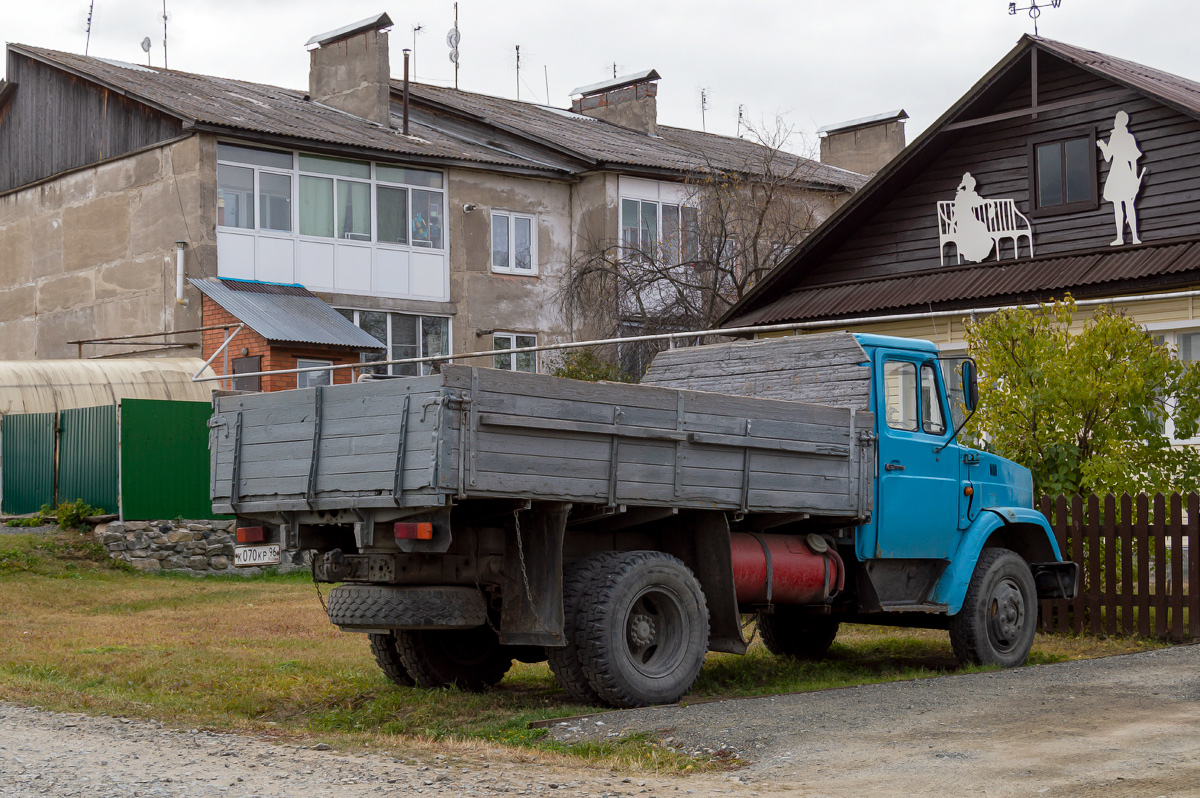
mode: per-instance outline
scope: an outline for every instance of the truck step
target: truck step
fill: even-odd
[[[883,612],[921,612],[935,614],[945,614],[948,609],[948,605],[940,603],[916,602],[895,602],[881,604]]]

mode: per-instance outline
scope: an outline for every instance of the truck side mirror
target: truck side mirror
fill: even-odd
[[[978,389],[976,365],[973,360],[967,359],[962,362],[961,371],[964,402],[969,413],[973,412],[976,408],[978,404]]]

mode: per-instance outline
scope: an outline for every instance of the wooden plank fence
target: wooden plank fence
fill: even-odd
[[[1140,634],[1179,641],[1200,638],[1200,497],[1196,493],[1163,495],[1106,495],[1042,497],[1038,506],[1052,527],[1063,555],[1080,565],[1081,587],[1076,599],[1041,601],[1041,630],[1056,633]]]

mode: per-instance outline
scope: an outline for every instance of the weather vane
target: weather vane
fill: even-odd
[[[1037,22],[1042,12],[1042,8],[1048,4],[1043,0],[1043,5],[1039,6],[1037,0],[1030,0],[1030,6],[1018,8],[1016,2],[1010,2],[1008,8],[1009,15],[1015,15],[1020,11],[1027,11],[1034,24],[1034,30],[1035,36],[1038,35],[1038,31]],[[1062,0],[1049,0],[1048,6],[1052,8],[1059,8]]]

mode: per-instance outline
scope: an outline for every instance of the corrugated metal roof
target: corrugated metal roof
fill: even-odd
[[[424,125],[419,117],[410,118],[411,136],[406,137],[395,127],[384,126],[305,98],[305,92],[261,84],[152,67],[122,66],[96,58],[10,43],[9,48],[106,84],[188,120],[235,129],[305,140],[357,147],[386,153],[524,167],[535,167],[529,160],[454,137]]]
[[[963,307],[996,298],[1019,296],[1046,297],[1093,287],[1151,277],[1200,272],[1200,243],[1183,242],[1108,252],[1095,252],[1067,257],[1048,257],[986,265],[969,265],[869,281],[796,289],[753,311],[729,320],[726,326],[735,326],[893,313],[916,309]]]
[[[0,415],[12,413],[37,413],[113,404],[123,398],[200,401],[209,402],[216,382],[193,383],[190,378],[203,367],[203,360],[196,358],[169,358],[117,359],[100,360],[66,360],[0,361]],[[210,367],[204,371],[205,376],[216,376]]]
[[[578,87],[570,91],[569,95],[586,95],[608,91],[651,80],[662,79],[655,69],[649,69],[599,82]]]
[[[854,129],[886,122],[905,120],[909,118],[904,108],[885,112],[844,122],[823,126],[817,129],[818,136],[836,132],[846,132]]]
[[[262,337],[273,342],[312,344],[374,350],[387,349],[383,344],[358,327],[302,286],[219,279],[189,279],[192,284],[221,307]]]
[[[660,125],[655,136],[597,120],[541,105],[423,84],[412,84],[409,90],[414,102],[426,101],[578,154],[581,158],[602,164],[655,168],[687,172],[714,168],[731,171],[753,171],[762,167],[766,148],[755,141]],[[794,172],[797,182],[856,191],[869,179],[859,174],[787,153],[780,153],[772,166],[777,175]],[[401,86],[393,80],[393,89]]]

